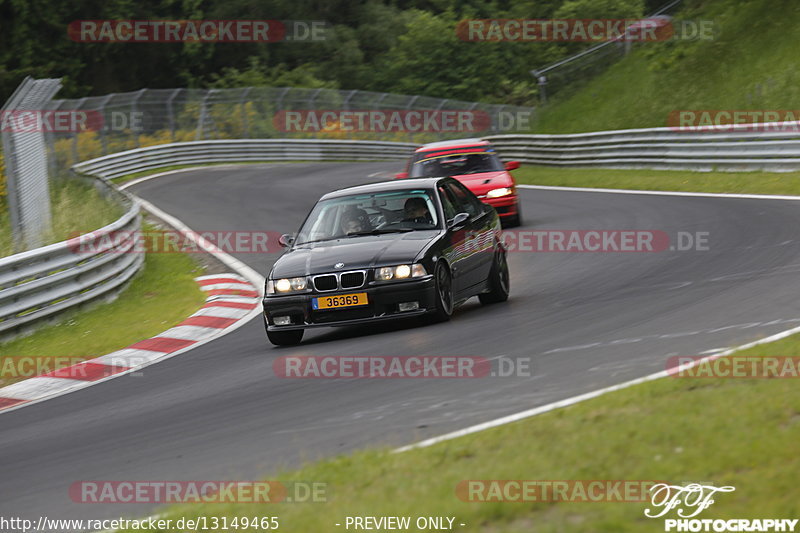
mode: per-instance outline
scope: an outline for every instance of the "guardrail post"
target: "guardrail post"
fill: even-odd
[[[182,89],[174,89],[168,98],[166,103],[168,119],[169,126],[171,139],[174,142],[176,138],[175,131],[175,117],[173,105],[173,101]]]
[[[242,127],[244,138],[250,138],[249,123],[247,116],[246,105],[247,101],[247,97],[252,89],[252,87],[247,87],[239,99],[240,104],[242,123]]]
[[[195,139],[197,141],[204,139],[204,133],[205,123],[207,111],[207,101],[211,94],[211,90],[208,90],[204,96],[201,102],[201,106]]]
[[[72,147],[71,147],[73,158],[73,164],[80,162],[81,158],[79,151],[78,143],[79,137],[79,132],[73,130],[72,135]],[[86,100],[86,97],[80,99],[74,109],[82,109],[83,104]]]
[[[415,95],[411,97],[406,105],[405,110],[408,111],[411,109],[415,102],[419,99],[420,95]],[[413,142],[413,134],[412,132],[408,132],[407,137],[409,142]]]
[[[131,114],[129,122],[133,121],[134,114],[138,112],[138,102],[141,97],[147,89],[143,88],[137,92],[131,103]],[[134,131],[133,127],[131,127],[131,131],[135,133],[135,143],[136,147],[140,147],[140,131]]]
[[[546,89],[547,85],[547,77],[544,75],[539,75],[537,78],[539,90],[539,98],[542,105],[547,105],[547,93]]]
[[[101,129],[100,127],[100,132],[102,151],[103,155],[108,154],[108,143],[107,136],[113,125],[109,125],[106,115],[106,105],[114,95],[114,93],[110,93],[101,99],[100,108],[100,112],[103,118],[103,124]]]

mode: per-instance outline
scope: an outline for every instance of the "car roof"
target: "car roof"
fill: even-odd
[[[478,138],[469,138],[467,139],[461,139],[442,141],[425,144],[416,150],[415,153],[446,148],[458,148],[476,146],[488,146],[490,145],[489,141]]]
[[[435,187],[439,181],[449,179],[445,177],[426,177],[424,178],[416,178],[385,181],[340,189],[323,195],[319,200],[324,200],[348,195],[359,194],[367,194],[377,192],[420,188],[431,189]]]

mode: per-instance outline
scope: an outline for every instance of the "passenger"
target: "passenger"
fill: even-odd
[[[364,210],[357,208],[353,208],[346,211],[343,217],[342,227],[345,235],[367,231],[369,230],[369,219],[368,215]]]

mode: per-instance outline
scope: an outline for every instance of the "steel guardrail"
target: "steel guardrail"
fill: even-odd
[[[109,192],[121,199],[126,212],[117,220],[98,230],[61,242],[0,258],[0,338],[10,338],[55,315],[95,299],[115,296],[140,268],[144,260],[144,254],[133,249],[141,224],[139,203],[116,189]],[[112,188],[110,184],[100,183],[100,187]]]
[[[236,140],[211,140],[165,144],[135,149],[108,155],[74,165],[74,170],[108,179],[112,179],[130,174],[169,166],[214,163],[260,161],[385,161],[402,160],[408,157],[418,145],[409,143],[377,141],[299,139],[240,139]]]
[[[504,160],[517,160],[523,163],[542,165],[584,167],[633,168],[704,171],[720,170],[727,171],[792,171],[800,169],[800,123],[780,124],[744,124],[700,131],[681,131],[675,128],[651,128],[554,135],[532,134],[487,136]]]

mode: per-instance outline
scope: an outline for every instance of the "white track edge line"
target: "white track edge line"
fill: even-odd
[[[800,201],[800,196],[784,195],[770,195],[748,194],[724,193],[711,193],[679,191],[661,191],[618,189],[579,187],[550,186],[538,185],[518,184],[517,188],[561,191],[611,193],[618,194],[652,195],[669,196],[696,197],[723,198],[755,199],[764,200],[777,200]]]
[[[394,449],[391,453],[400,453],[416,449],[428,447],[439,443],[515,422],[541,414],[569,406],[613,392],[628,388],[640,384],[664,378],[677,371],[693,367],[710,360],[714,360],[751,347],[776,341],[800,332],[800,325],[767,337],[729,349],[723,352],[696,360],[669,370],[663,370],[646,376],[621,383],[534,408],[509,415],[448,433]]]
[[[243,166],[243,164],[230,163],[232,164],[214,165],[201,165],[161,172],[137,178],[119,185],[117,186],[122,189],[163,176],[185,172],[203,170],[211,168],[224,170],[228,168]]]
[[[263,161],[241,162],[236,162],[220,164],[202,164],[194,166],[166,171],[140,177],[118,185],[122,189],[163,176],[185,172],[204,170],[224,170],[234,168],[261,165],[277,165],[296,164],[294,163],[288,163],[281,161],[272,161],[267,160]],[[318,161],[307,161],[310,163],[320,162]]]
[[[184,233],[187,238],[196,244],[202,249],[210,254],[250,282],[255,288],[260,293],[264,286],[265,282],[265,278],[246,264],[221,250],[215,245],[204,238],[199,236],[185,224],[181,221],[145,200],[137,197],[143,208],[176,229]]]

